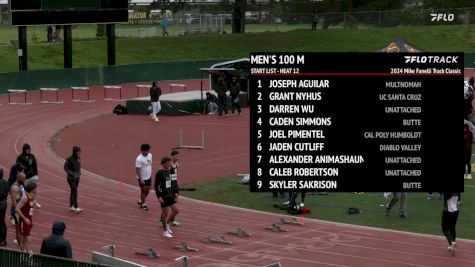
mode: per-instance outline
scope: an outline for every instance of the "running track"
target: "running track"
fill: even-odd
[[[309,220],[305,220],[306,226],[289,226],[290,232],[278,234],[264,231],[264,227],[278,220],[281,216],[223,206],[186,199],[180,201],[182,227],[174,228],[176,237],[171,240],[163,238],[158,224],[159,208],[156,202],[150,201],[150,212],[144,212],[136,208],[137,188],[122,181],[114,181],[85,170],[80,183],[79,202],[85,210],[80,216],[67,211],[69,191],[62,168],[64,161],[52,152],[49,141],[57,131],[65,126],[110,113],[116,102],[107,102],[100,100],[93,104],[70,103],[70,91],[65,90],[60,93],[66,104],[58,105],[38,104],[38,94],[32,94],[33,106],[8,106],[6,96],[0,96],[0,164],[7,172],[25,142],[29,142],[39,162],[40,176],[39,199],[44,208],[35,211],[33,234],[33,249],[38,252],[42,238],[50,233],[53,220],[62,218],[67,224],[66,237],[72,241],[75,259],[90,260],[92,251],[103,251],[101,247],[110,244],[117,245],[116,255],[149,266],[182,266],[172,260],[185,254],[172,249],[182,240],[201,250],[197,253],[187,253],[190,258],[190,266],[212,267],[261,266],[280,261],[285,266],[419,266],[475,266],[475,242],[459,239],[456,257],[448,255],[446,241],[440,237],[382,230]],[[232,246],[203,244],[200,240],[209,235],[222,235],[238,227],[246,228],[254,235],[249,238],[239,238],[227,235],[228,239],[235,242]],[[161,255],[160,259],[151,260],[134,255],[134,251],[141,251],[150,247],[157,249]],[[118,165],[131,163],[112,152],[109,159]],[[93,97],[101,100],[103,92],[99,89],[94,89]],[[101,136],[102,130],[90,129],[93,136]],[[13,229],[10,227],[8,241],[13,239]],[[220,160],[212,157],[209,164],[215,163]],[[128,86],[127,90],[135,92],[135,86]],[[209,117],[197,116],[198,120]],[[9,247],[15,248],[11,241]],[[157,126],[150,122],[151,127]]]

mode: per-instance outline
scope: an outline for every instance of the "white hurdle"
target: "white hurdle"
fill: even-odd
[[[180,129],[179,138],[179,148],[197,149],[204,149],[205,143],[205,134],[204,130],[201,130],[201,144],[199,145],[184,145],[183,140],[183,129]]]
[[[21,89],[8,89],[8,96],[9,104],[16,105],[28,105],[33,104],[28,102],[27,101],[27,90]],[[24,94],[24,102],[12,102],[11,99],[12,93],[13,95],[18,94]]]
[[[170,93],[172,93],[174,87],[179,87],[184,88],[185,93],[187,90],[186,84],[181,84],[171,83],[169,87],[170,87]]]
[[[40,88],[40,102],[43,103],[60,104],[65,102],[63,101],[59,101],[59,89],[57,88]],[[56,101],[54,101],[46,100],[44,97],[44,93],[46,93],[47,92],[56,92]]]
[[[73,102],[77,102],[90,103],[95,102],[95,100],[90,98],[90,88],[88,87],[71,87],[72,93],[72,100]],[[74,93],[76,90],[83,91],[87,91],[87,100],[82,99],[74,97]]]
[[[120,86],[104,86],[104,99],[110,101],[123,101],[126,99],[122,99],[122,87]],[[119,90],[119,98],[113,98],[107,97],[107,91],[109,90]]]
[[[181,261],[182,262],[182,266],[184,267],[188,267],[189,260],[188,256],[182,256],[173,260],[177,261]]]
[[[141,96],[140,95],[140,89],[145,88],[151,88],[151,86],[149,85],[142,84],[138,84],[137,86],[136,84],[137,92],[137,97]]]

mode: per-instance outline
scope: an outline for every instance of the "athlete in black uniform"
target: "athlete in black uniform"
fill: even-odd
[[[178,208],[176,206],[176,201],[173,193],[171,175],[170,177],[171,159],[168,157],[164,157],[161,161],[162,168],[157,172],[155,180],[155,191],[158,199],[161,205],[162,211],[162,216],[164,223],[163,225],[164,229],[163,236],[169,238],[173,237],[172,232],[170,228],[171,219],[175,217],[179,212]]]
[[[172,188],[173,194],[175,198],[175,202],[178,202],[179,194],[179,190],[178,179],[177,181],[178,176],[179,162],[178,164],[179,158],[179,152],[175,150],[174,149],[171,153],[171,163],[170,174],[172,182]],[[174,226],[179,226],[182,224],[181,223],[175,220],[175,216],[174,215],[171,219],[171,225]]]
[[[179,152],[175,150],[173,150],[171,154],[171,163],[170,174],[172,186],[172,189],[175,200],[175,202],[178,202],[179,194],[179,187],[177,179],[178,177],[179,162],[178,164],[179,156]],[[179,226],[182,224],[174,219],[176,218],[174,217],[172,218],[171,219],[171,225],[174,226]],[[163,217],[161,217],[160,221],[160,225],[163,226]]]

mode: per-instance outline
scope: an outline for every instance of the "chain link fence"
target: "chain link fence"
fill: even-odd
[[[232,11],[203,11],[198,9],[188,10],[183,10],[173,13],[170,9],[163,12],[155,10],[141,10],[129,10],[129,22],[116,25],[116,36],[122,38],[142,38],[164,36],[162,24],[163,14],[167,15],[168,21],[166,28],[169,36],[180,36],[196,34],[211,34],[232,33]],[[359,12],[322,12],[318,14],[317,30],[338,28],[353,29],[373,27],[427,26],[434,25],[462,25],[475,24],[475,8],[425,9],[421,7],[414,6],[398,10]],[[296,30],[310,30],[316,15],[312,13],[296,13],[286,12],[278,5],[270,5],[265,8],[249,8],[244,17],[246,24],[245,28],[246,32],[282,32]],[[9,17],[8,10],[3,8],[0,24],[0,45],[10,45],[12,40],[17,38],[16,28],[9,27]],[[75,25],[73,29],[73,39],[80,40],[102,38],[97,34],[96,25]],[[28,38],[35,42],[46,42],[46,26],[29,27]]]

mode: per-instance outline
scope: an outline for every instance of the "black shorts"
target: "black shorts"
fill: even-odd
[[[147,179],[149,180],[144,180],[144,184],[142,184],[144,185],[140,184],[140,180],[139,183],[140,187],[149,186],[151,186],[152,182],[152,179]]]
[[[161,203],[161,207],[163,208],[171,206],[175,204],[176,204],[175,198],[171,197],[164,197],[166,198],[162,198],[164,202],[165,203]]]

